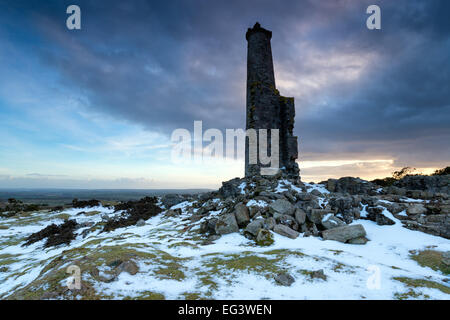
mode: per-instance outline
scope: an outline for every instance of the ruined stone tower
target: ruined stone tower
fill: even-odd
[[[294,98],[289,98],[281,96],[276,88],[271,48],[271,42],[272,32],[261,27],[259,23],[256,23],[253,28],[249,28],[246,34],[246,38],[248,42],[247,71],[246,124],[246,129],[267,129],[279,129],[279,165],[284,176],[295,179],[299,177],[299,168],[295,161],[298,156],[298,152],[297,137],[293,135],[295,111]],[[259,175],[261,167],[268,167],[268,165],[264,165],[259,162],[259,150],[260,138],[258,133],[258,164],[251,164],[249,161],[249,139],[246,139],[245,160],[245,177]],[[270,134],[268,134],[267,143],[270,155],[271,149],[271,143]]]

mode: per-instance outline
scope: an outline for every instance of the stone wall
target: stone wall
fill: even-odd
[[[290,178],[299,178],[299,169],[295,160],[298,156],[297,138],[293,134],[295,112],[294,99],[281,96],[279,92],[276,88],[270,40],[272,36],[272,32],[263,28],[257,23],[254,27],[248,29],[246,36],[248,42],[247,81],[247,102],[246,129],[279,129],[279,167],[284,168],[283,174]],[[245,173],[246,177],[260,174],[260,168],[265,166],[259,162],[259,146],[257,152],[258,164],[249,164],[249,143],[247,138],[246,145]],[[272,150],[270,133],[268,133],[267,142],[269,155]],[[260,141],[258,133],[258,146]]]

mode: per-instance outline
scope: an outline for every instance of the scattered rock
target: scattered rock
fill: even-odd
[[[336,217],[332,214],[328,214],[324,216],[321,222],[322,226],[326,229],[330,229],[345,225],[345,222]]]
[[[394,186],[405,189],[410,190],[415,190],[426,191],[436,193],[443,193],[450,194],[450,175],[438,175],[434,176],[414,175],[410,175],[412,176],[407,176],[395,182]]]
[[[329,179],[327,183],[327,188],[330,192],[343,193],[347,193],[353,195],[370,194],[374,193],[378,186],[370,182],[363,180],[359,178],[349,177],[344,177],[339,179]]]
[[[287,226],[280,224],[278,224],[274,226],[273,231],[276,233],[281,235],[292,239],[296,239],[299,235],[299,232],[296,231],[292,229]]]
[[[238,226],[242,227],[246,225],[250,220],[249,213],[249,211],[246,205],[241,202],[235,206],[235,215]]]
[[[249,214],[250,218],[254,218],[260,211],[260,207],[256,206],[252,206],[248,208],[249,212]]]
[[[318,197],[323,197],[323,194],[321,192],[316,189],[315,189],[311,191],[311,194]]]
[[[162,204],[164,205],[166,209],[170,209],[171,207],[184,201],[186,199],[182,196],[177,194],[166,194],[168,195],[164,195],[161,199]]]
[[[291,286],[295,281],[295,280],[290,274],[286,273],[279,273],[279,274],[275,276],[274,280],[279,284],[283,286]]]
[[[126,261],[125,261],[120,264],[117,269],[118,269],[118,274],[119,274],[124,271],[130,274],[131,275],[135,275],[139,270],[139,269],[137,265],[134,261],[130,260]]]
[[[240,194],[241,190],[240,190],[239,186],[242,182],[240,178],[236,178],[225,182],[222,182],[222,186],[219,190],[219,194],[224,198],[232,197],[236,197]]]
[[[310,277],[313,279],[315,278],[324,280],[325,281],[327,280],[327,276],[324,273],[323,269],[319,269],[321,270],[314,271],[310,273]]]
[[[345,243],[346,242],[353,239],[364,237],[366,236],[366,232],[363,226],[359,224],[354,225],[348,225],[334,228],[332,229],[322,231],[322,238],[325,240],[333,240]]]
[[[215,226],[215,232],[220,235],[228,234],[231,233],[235,232],[239,232],[239,228],[234,214],[225,214],[220,217],[217,222]]]
[[[303,209],[297,208],[296,209],[294,215],[296,220],[299,225],[301,225],[305,223],[307,214],[306,213]]]
[[[371,207],[366,209],[367,213],[368,213],[367,218],[368,219],[375,222],[379,225],[394,225],[395,223],[393,220],[387,217],[383,214],[384,208],[382,207]]]
[[[217,192],[204,192],[206,193],[202,193],[198,195],[198,199],[201,201],[206,201],[214,198],[217,194]]]
[[[276,220],[272,217],[270,217],[264,220],[264,227],[269,230],[273,230],[273,228],[274,228],[276,224]]]
[[[294,230],[298,231],[299,229],[299,228],[298,224],[293,216],[287,215],[283,215],[278,218],[279,225],[280,224],[285,225],[289,227]]]
[[[293,215],[295,210],[295,207],[288,201],[284,199],[278,199],[269,205],[269,207],[272,211],[280,214],[283,215],[287,214],[288,215]]]
[[[442,254],[442,263],[446,265],[446,266],[450,266],[450,251],[447,251]]]
[[[263,219],[256,219],[248,224],[245,230],[248,233],[255,237],[257,236],[259,230],[263,228],[264,228],[265,222]]]
[[[385,207],[388,211],[395,215],[401,212],[406,209],[406,205],[400,203],[394,202],[386,203],[388,202],[382,202],[380,201],[375,204],[377,205]]]
[[[215,234],[215,227],[218,220],[217,218],[212,218],[203,222],[200,227],[200,232],[202,233],[206,233]]]
[[[407,203],[407,207],[406,211],[408,215],[414,215],[423,214],[427,212],[427,210],[423,204],[419,203],[409,203],[408,205]]]
[[[272,245],[274,241],[272,235],[270,231],[265,229],[259,229],[259,230],[256,237],[256,241],[257,245],[262,246],[267,246]]]
[[[170,209],[166,211],[165,216],[168,217],[175,217],[180,215],[181,214],[181,210],[180,209],[176,209],[174,210]]]
[[[330,212],[328,210],[320,209],[311,209],[307,214],[308,219],[315,224],[321,224],[324,216]]]
[[[353,244],[366,244],[368,241],[369,240],[365,237],[359,237],[357,238],[348,240],[348,242],[346,243]]]
[[[219,235],[213,234],[215,235],[211,235],[207,237],[209,238],[206,238],[210,241],[215,241],[219,239],[220,239],[221,236]]]

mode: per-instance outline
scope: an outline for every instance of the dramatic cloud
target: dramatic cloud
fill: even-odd
[[[296,97],[296,133],[300,138],[300,161],[340,160],[358,159],[368,162],[357,170],[363,177],[365,172],[379,172],[383,174],[397,166],[440,167],[448,164],[450,153],[448,142],[450,138],[450,65],[447,60],[450,55],[450,3],[446,1],[377,1],[382,11],[382,30],[367,30],[365,9],[374,1],[202,1],[76,1],[82,12],[82,31],[70,31],[65,27],[66,9],[71,1],[35,1],[31,0],[0,4],[0,15],[4,28],[0,33],[0,64],[5,71],[0,76],[4,104],[28,105],[34,96],[46,101],[58,100],[57,106],[65,105],[63,100],[78,111],[76,117],[103,117],[142,127],[161,139],[146,143],[142,134],[132,133],[128,139],[123,132],[111,140],[111,131],[106,132],[102,151],[122,150],[133,155],[136,149],[165,149],[171,132],[178,127],[192,130],[194,120],[203,120],[205,128],[240,128],[245,126],[246,46],[245,31],[257,21],[273,32],[272,48],[274,56],[277,85],[283,95]],[[98,149],[98,133],[89,138],[88,131],[76,127],[72,116],[48,103],[40,112],[30,107],[25,110],[50,117],[54,114],[67,121],[68,130],[78,131],[85,144],[60,139],[67,149],[85,151]],[[329,167],[304,168],[307,177],[321,177]],[[350,175],[356,164],[349,164],[334,171]],[[370,166],[381,166],[374,159],[388,160],[389,170],[384,165],[375,170]],[[11,121],[18,118],[5,112]],[[28,172],[41,170],[30,166]],[[49,97],[45,90],[55,93]],[[14,132],[8,136],[16,140]]]

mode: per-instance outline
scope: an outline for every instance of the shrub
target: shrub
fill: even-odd
[[[436,170],[432,175],[433,176],[446,175],[450,174],[450,166],[446,167],[445,168]]]

